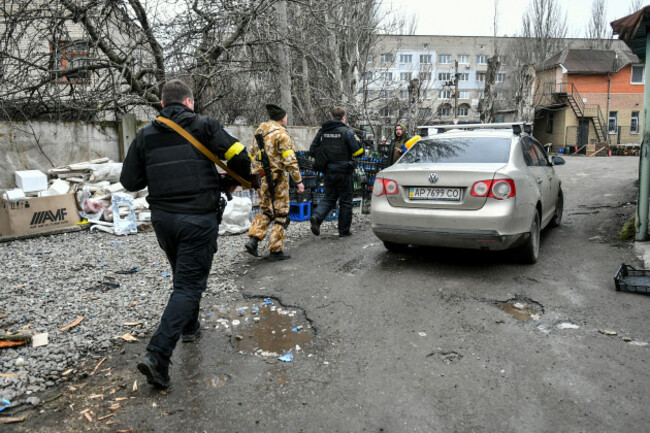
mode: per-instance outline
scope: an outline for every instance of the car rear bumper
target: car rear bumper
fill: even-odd
[[[443,247],[475,249],[500,250],[504,250],[517,246],[524,242],[529,233],[524,233],[509,235],[500,235],[496,232],[492,231],[448,231],[428,229],[415,229],[408,227],[377,225],[373,225],[372,229],[376,236],[383,241],[388,241],[393,243],[422,245]]]
[[[393,207],[382,197],[374,197],[371,208],[372,230],[379,239],[395,243],[473,249],[502,250],[519,246],[528,238],[530,226],[535,209],[532,205],[518,204],[515,200],[495,201],[488,201],[483,208],[475,210],[427,209],[408,207]]]

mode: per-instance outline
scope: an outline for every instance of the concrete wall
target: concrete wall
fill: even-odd
[[[120,162],[119,130],[115,122],[104,122],[95,124],[74,122],[0,122],[0,190],[15,188],[15,179],[14,172],[20,170],[36,169],[46,172],[51,168],[103,157]],[[296,150],[308,150],[308,149],[319,127],[290,127],[289,130],[296,144]],[[247,125],[233,125],[226,128],[248,148],[253,140],[253,135],[256,127]]]
[[[111,123],[94,124],[74,122],[0,122],[0,189],[6,189],[15,187],[15,179],[14,172],[20,170],[37,169],[45,172],[51,168],[102,157],[107,157],[114,160],[119,160],[117,127]]]

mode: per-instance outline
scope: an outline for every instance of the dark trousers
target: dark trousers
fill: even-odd
[[[334,208],[338,198],[340,207],[338,225],[339,235],[350,231],[352,219],[352,202],[354,190],[352,174],[342,173],[335,173],[326,172],[324,178],[325,196],[318,204],[313,214],[319,222],[324,221],[330,210]]]
[[[172,269],[173,279],[173,290],[161,318],[161,322],[147,346],[147,350],[159,352],[169,358],[183,332],[192,332],[197,324],[201,297],[206,288],[213,257],[217,250],[218,223],[216,211],[205,214],[194,214],[172,213],[155,210],[152,213],[152,223],[160,246],[165,252]]]

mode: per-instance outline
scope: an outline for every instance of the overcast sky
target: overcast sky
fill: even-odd
[[[425,35],[448,35],[491,36],[493,32],[494,1],[498,1],[498,15],[497,32],[498,36],[513,35],[521,30],[522,16],[530,0],[384,0],[387,8],[392,6],[393,10],[408,15],[414,14],[418,17],[416,34]],[[568,32],[567,37],[584,37],[586,28],[591,14],[592,0],[557,0],[567,14]],[[628,15],[632,0],[606,0],[607,23]],[[643,0],[642,5],[650,5],[650,0]]]

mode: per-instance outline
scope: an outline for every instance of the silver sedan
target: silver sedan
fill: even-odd
[[[371,205],[372,230],[388,249],[394,251],[402,250],[410,244],[446,247],[497,250],[519,248],[521,261],[534,264],[539,257],[540,231],[546,227],[559,225],[562,219],[563,197],[560,181],[552,165],[564,164],[562,157],[555,157],[552,162],[539,142],[531,135],[514,130],[487,129],[453,130],[419,140],[392,166],[378,173],[375,180]]]

